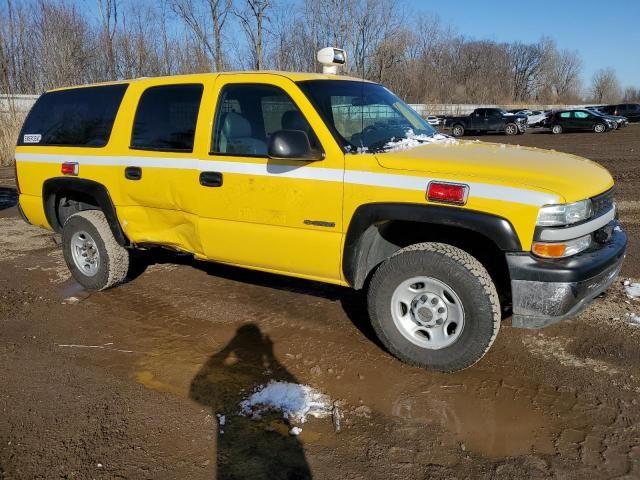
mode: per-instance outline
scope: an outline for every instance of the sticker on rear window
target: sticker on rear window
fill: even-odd
[[[42,134],[25,134],[23,137],[23,142],[26,143],[38,143],[40,142],[42,138]]]

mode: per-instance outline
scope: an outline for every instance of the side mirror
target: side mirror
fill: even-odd
[[[308,136],[304,131],[298,130],[281,130],[273,133],[270,138],[268,148],[268,156],[273,159],[287,160],[314,161],[322,160],[325,156],[321,153],[312,151]]]

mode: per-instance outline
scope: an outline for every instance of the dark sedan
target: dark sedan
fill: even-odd
[[[559,134],[565,131],[591,131],[597,133],[602,133],[616,128],[616,124],[614,120],[605,117],[594,113],[586,109],[578,109],[576,110],[558,110],[551,113],[547,120],[546,125],[555,134]]]

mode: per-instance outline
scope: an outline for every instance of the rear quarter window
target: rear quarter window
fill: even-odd
[[[24,124],[18,140],[18,146],[65,146],[88,147],[103,147],[108,143],[115,118],[128,84],[119,84],[101,86],[77,88],[46,93],[39,98],[30,112]]]

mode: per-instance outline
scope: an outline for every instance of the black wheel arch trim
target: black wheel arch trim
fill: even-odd
[[[57,194],[67,192],[77,192],[92,197],[96,202],[105,215],[112,232],[116,240],[120,245],[125,246],[129,245],[129,241],[122,229],[117,216],[116,210],[108,191],[105,186],[93,180],[70,177],[54,177],[45,181],[43,185],[43,197],[45,215],[50,226],[59,234],[63,228],[58,218],[56,200]]]
[[[501,250],[507,252],[517,252],[522,251],[521,243],[511,223],[505,218],[483,212],[457,207],[403,203],[373,203],[359,206],[354,213],[346,234],[342,265],[344,277],[352,287],[358,289],[362,288],[369,272],[379,263],[380,258],[387,258],[397,250],[398,246],[389,242],[380,235],[377,227],[389,221],[405,221],[462,228],[483,235],[493,242]]]

